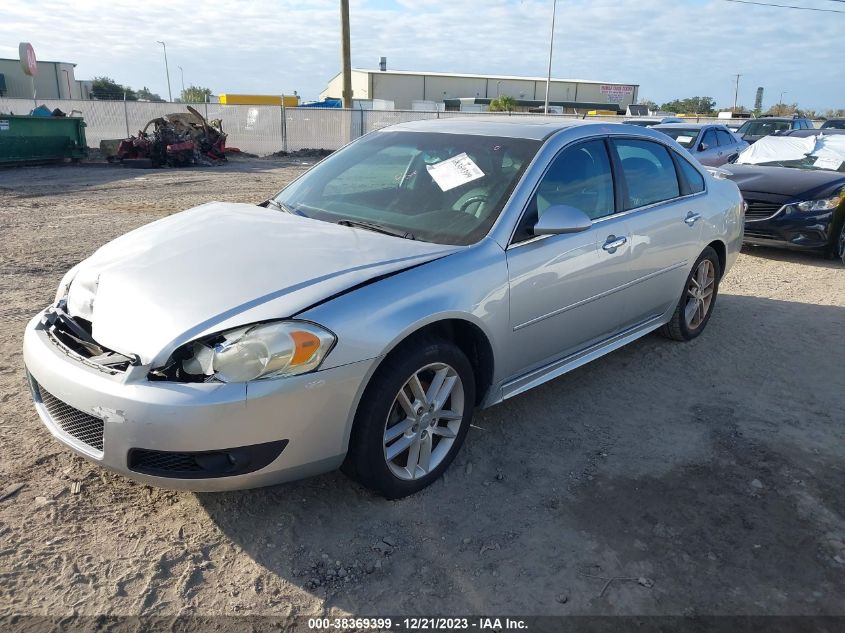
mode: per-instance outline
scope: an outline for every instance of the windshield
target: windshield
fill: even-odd
[[[655,125],[659,123],[659,121],[653,120],[629,120],[624,122],[627,124],[645,127],[649,127]]]
[[[541,141],[474,135],[391,131],[372,133],[328,157],[277,195],[274,199],[291,212],[329,222],[364,223],[421,240],[445,244],[466,245],[479,241],[491,228],[524,170],[541,145]]]
[[[788,122],[782,121],[760,120],[756,120],[747,122],[740,127],[738,131],[739,134],[754,136],[765,136],[780,131],[789,130],[792,125]]]
[[[826,122],[822,125],[822,129],[845,129],[845,119],[840,119],[838,120],[831,120]]]
[[[677,141],[681,145],[686,148],[692,148],[700,130],[693,128],[654,128],[656,129]]]

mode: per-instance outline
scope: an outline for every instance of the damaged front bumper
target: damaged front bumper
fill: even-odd
[[[24,338],[24,357],[37,412],[53,436],[82,456],[113,471],[157,486],[205,491],[241,489],[273,484],[329,471],[339,466],[345,456],[353,415],[374,359],[299,376],[237,384],[147,381],[148,366],[130,366],[125,372],[103,371],[67,353],[47,331],[42,312],[28,324]]]

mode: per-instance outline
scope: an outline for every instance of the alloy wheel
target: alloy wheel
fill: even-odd
[[[396,395],[387,416],[383,438],[384,457],[391,472],[397,477],[404,480],[416,480],[433,471],[443,460],[452,448],[461,426],[464,407],[464,389],[460,377],[454,368],[444,363],[432,363],[418,370],[408,379]]]
[[[705,320],[712,304],[715,287],[715,268],[711,259],[702,259],[691,278],[687,290],[687,301],[684,313],[687,327],[691,330],[696,330]]]

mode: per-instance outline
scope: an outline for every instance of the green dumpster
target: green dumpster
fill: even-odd
[[[30,162],[38,162],[68,159],[77,160],[87,155],[84,119],[77,117],[47,117],[8,115],[0,114],[0,165]]]

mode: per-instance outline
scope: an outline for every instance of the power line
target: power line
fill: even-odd
[[[834,13],[845,14],[844,10],[827,9],[812,7],[806,7],[791,5],[787,5],[770,3],[758,2],[751,0],[724,0],[727,2],[768,7],[810,11],[823,12],[830,12]],[[831,0],[834,1],[845,2],[845,0]]]

